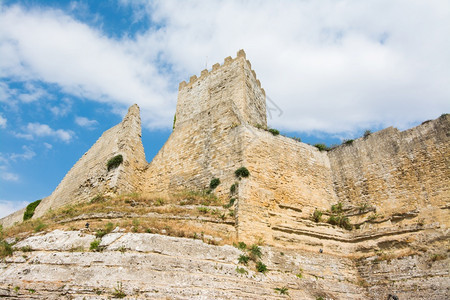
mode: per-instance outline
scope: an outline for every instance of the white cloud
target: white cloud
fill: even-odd
[[[62,11],[33,9],[29,10],[19,6],[12,6],[2,8],[0,23],[0,54],[4,54],[1,59],[14,63],[0,63],[0,76],[13,76],[23,80],[27,78],[38,78],[42,81],[56,83],[66,92],[80,97],[94,99],[98,101],[118,104],[128,106],[136,102],[140,105],[144,115],[149,116],[145,120],[148,126],[156,127],[167,126],[167,122],[173,115],[175,104],[177,84],[169,85],[166,75],[159,73],[153,61],[147,59],[146,55],[135,55],[133,41],[108,39],[100,32],[65,15]]]
[[[120,0],[121,5],[132,5],[136,12],[135,21],[142,20],[146,14],[156,25],[132,38],[113,39],[58,10],[27,9],[19,6],[3,7],[0,12],[0,70],[0,76],[12,76],[24,80],[37,79],[58,84],[65,91],[74,95],[122,106],[137,102],[141,107],[144,125],[148,127],[169,127],[175,110],[176,94],[179,79],[187,79],[194,74],[198,75],[207,62],[208,67],[244,47],[267,94],[283,111],[283,117],[273,117],[269,122],[280,129],[310,132],[349,132],[364,128],[394,125],[404,128],[413,123],[436,117],[450,110],[450,38],[450,1],[334,1],[190,1],[180,5],[178,1],[134,1]]]
[[[2,218],[11,214],[27,206],[28,204],[28,202],[24,201],[12,201],[0,200],[0,218]]]
[[[28,125],[24,128],[22,133],[16,133],[17,137],[23,138],[31,140],[35,139],[37,137],[52,137],[67,143],[71,141],[74,136],[74,132],[70,130],[58,129],[53,129],[49,126],[45,124],[35,123],[28,123]]]
[[[6,155],[10,160],[15,161],[19,159],[24,160],[29,160],[33,158],[36,154],[32,149],[27,146],[22,146],[22,148],[24,152],[22,153],[11,153]]]
[[[42,98],[47,96],[48,98],[48,93],[43,89],[29,82],[28,82],[26,83],[25,84],[25,89],[28,93],[19,94],[18,97],[22,102],[28,103],[36,101]]]
[[[88,118],[84,117],[77,116],[75,119],[76,124],[82,127],[92,128],[93,127],[99,123],[95,120],[89,120]]]
[[[50,107],[50,110],[55,116],[60,117],[65,116],[71,111],[72,105],[72,101],[69,99],[66,98],[62,100],[60,105],[58,106],[56,106]]]
[[[11,181],[15,182],[19,180],[19,176],[18,175],[13,173],[0,171],[0,175],[1,179],[5,180],[6,181]]]
[[[6,128],[7,123],[7,119],[5,118],[1,115],[0,116],[0,128]]]
[[[47,143],[43,142],[45,143],[43,143],[45,148],[48,150],[52,149],[53,147],[51,144]]]

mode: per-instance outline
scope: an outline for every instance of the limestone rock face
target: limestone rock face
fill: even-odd
[[[44,198],[36,210],[35,217],[41,216],[50,208],[54,209],[71,203],[90,200],[98,194],[107,195],[114,195],[134,192],[137,188],[140,176],[139,171],[146,167],[145,155],[141,139],[141,126],[139,108],[136,104],[129,108],[128,113],[121,123],[105,132],[97,141],[79,160],[66,175],[52,194],[48,197]],[[119,154],[123,156],[123,163],[116,168],[108,171],[107,164],[108,160]]]
[[[287,293],[294,299],[315,299],[319,296],[330,299],[367,299],[366,294],[363,288],[355,284],[358,279],[352,260],[340,259],[328,255],[300,254],[289,251],[281,252],[277,248],[263,247],[261,259],[268,269],[265,274],[257,272],[251,260],[248,265],[238,264],[238,257],[247,253],[230,246],[212,246],[197,240],[162,236],[153,234],[113,233],[104,236],[101,242],[102,252],[88,251],[89,243],[95,239],[94,235],[77,231],[65,232],[58,230],[50,233],[33,236],[18,243],[15,247],[18,251],[12,257],[8,257],[0,265],[0,297],[11,298],[82,299],[107,299],[114,296],[118,289],[130,299],[228,299],[288,299],[287,295],[281,295],[276,289],[287,288]],[[32,252],[21,252],[24,246]]]

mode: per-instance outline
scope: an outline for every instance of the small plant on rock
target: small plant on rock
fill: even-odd
[[[319,144],[314,144],[314,148],[315,147],[321,151],[328,151],[329,149],[325,144],[317,143]]]
[[[247,168],[246,167],[242,167],[240,168],[235,171],[235,175],[239,178],[244,177],[248,177],[250,174]]]
[[[251,258],[252,260],[256,260],[256,258],[261,258],[262,254],[261,249],[258,245],[254,244],[249,248],[250,259]]]
[[[280,134],[279,130],[271,128],[270,127],[267,131],[271,133],[272,133],[272,135],[276,136]]]
[[[99,250],[99,246],[101,241],[97,239],[95,240],[94,241],[90,243],[90,250],[94,251],[98,251]]]
[[[222,207],[227,208],[228,208],[232,207],[236,199],[235,198],[232,198],[228,201],[230,202]]]
[[[265,273],[267,272],[267,266],[263,263],[260,261],[259,260],[256,264],[256,268],[258,272]]]
[[[321,221],[321,218],[323,214],[322,211],[321,211],[317,209],[315,209],[314,213],[313,211],[313,216],[312,216],[314,221],[317,223]]]
[[[238,259],[238,262],[243,264],[247,265],[250,258],[249,256],[245,255],[240,255]]]
[[[126,295],[123,289],[122,284],[121,282],[117,282],[117,286],[118,287],[114,288],[114,291],[113,296],[117,298],[125,298],[126,296]]]
[[[218,178],[213,178],[211,181],[209,186],[211,190],[215,189],[220,183],[220,179]]]
[[[352,144],[354,140],[352,139],[347,139],[343,141],[343,144],[346,145],[352,145]]]
[[[0,258],[4,258],[13,254],[13,250],[11,245],[5,241],[0,241]]]
[[[341,202],[338,202],[338,203],[331,206],[331,212],[336,213],[341,213],[343,208],[343,206]]]
[[[278,292],[282,295],[289,295],[288,290],[288,288],[286,287],[282,287],[280,288],[275,288],[274,290]]]
[[[245,268],[241,267],[236,267],[236,272],[240,274],[248,274],[248,272]]]
[[[237,181],[236,183],[232,184],[230,188],[230,193],[233,194],[235,193],[238,185]]]
[[[110,159],[107,163],[107,167],[108,171],[109,171],[116,168],[121,164],[122,164],[123,160],[123,156],[120,154],[119,154]]]
[[[363,135],[364,138],[368,138],[372,133],[371,130],[365,130],[364,134]]]
[[[234,244],[235,247],[241,250],[246,250],[247,248],[247,246],[245,242],[239,242],[236,244]]]

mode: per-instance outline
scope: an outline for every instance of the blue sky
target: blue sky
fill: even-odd
[[[446,0],[420,1],[404,0],[348,1],[170,1],[113,0],[101,1],[4,1],[0,2],[0,217],[50,194],[73,165],[107,129],[120,122],[128,107],[134,103],[139,103],[143,125],[143,141],[148,161],[152,159],[170,134],[176,103],[178,84],[229,56],[235,56],[239,49],[244,49],[270,99],[282,112],[269,115],[269,125],[290,136],[299,136],[304,142],[335,144],[345,139],[359,137],[366,128],[374,131],[390,126],[406,129],[450,111],[450,2]]]

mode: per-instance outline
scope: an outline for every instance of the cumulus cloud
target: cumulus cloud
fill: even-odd
[[[82,127],[91,128],[98,124],[99,123],[95,120],[89,120],[88,118],[84,117],[77,116],[75,119],[76,124]]]
[[[120,40],[109,39],[99,31],[88,26],[74,19],[63,12],[58,10],[33,8],[29,10],[20,6],[2,7],[0,22],[0,54],[4,63],[0,63],[0,76],[10,76],[23,80],[37,77],[44,81],[58,84],[64,92],[80,97],[127,106],[136,102],[140,105],[143,112],[144,119],[149,127],[157,127],[166,126],[165,121],[169,120],[174,111],[176,86],[169,85],[167,75],[160,73],[154,63],[142,55],[136,55],[132,50],[134,42],[126,39]]]
[[[35,123],[28,123],[21,133],[16,133],[17,137],[23,138],[31,140],[35,139],[37,137],[52,137],[56,139],[67,143],[71,141],[75,134],[72,130],[56,129],[56,130],[45,124]]]
[[[3,7],[0,14],[0,69],[0,76],[14,76],[23,80],[36,78],[57,84],[66,92],[94,100],[125,106],[137,102],[141,107],[144,126],[150,128],[171,126],[176,100],[176,90],[179,81],[184,80],[230,55],[234,56],[238,49],[244,48],[267,94],[283,110],[283,116],[270,119],[271,126],[286,130],[335,133],[350,132],[360,129],[393,125],[403,128],[450,111],[450,38],[450,1],[334,1],[191,1],[181,4],[177,1],[137,1],[120,0],[121,5],[134,7],[136,22],[147,18],[152,26],[134,36],[125,35],[121,38],[109,38],[106,34],[75,19],[62,11],[49,9],[29,9],[19,6]]]
[[[0,128],[6,128],[7,123],[7,119],[5,118],[1,115],[0,116]]]

